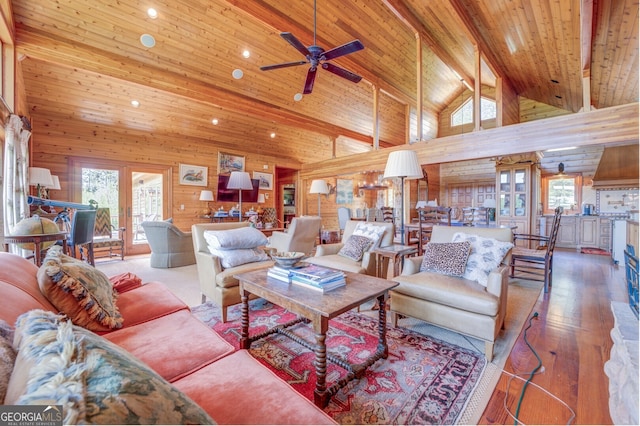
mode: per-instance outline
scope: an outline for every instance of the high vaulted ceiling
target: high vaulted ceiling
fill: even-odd
[[[422,86],[421,103],[427,117],[436,117],[467,87],[474,88],[477,68],[484,87],[495,87],[498,78],[523,97],[578,113],[586,98],[597,109],[638,101],[638,4],[636,0],[374,0],[359,1],[317,0],[317,44],[328,49],[359,38],[366,48],[332,62],[364,77],[358,85],[320,69],[312,93],[295,102],[294,95],[302,91],[308,65],[261,72],[260,66],[303,59],[300,53],[278,35],[288,30],[307,46],[313,44],[314,0],[177,0],[160,2],[133,0],[106,1],[84,0],[13,0],[16,41],[29,106],[35,123],[62,120],[76,125],[107,126],[132,134],[142,132],[169,137],[188,137],[209,141],[219,147],[279,156],[303,163],[370,150],[375,140],[374,109],[379,110],[378,127],[380,147],[400,145],[415,137],[415,113],[418,86]],[[140,43],[141,34],[152,34],[157,44],[150,49]],[[437,137],[437,120],[424,130],[424,138]],[[146,15],[147,7],[154,7],[160,15],[154,20]],[[231,77],[235,69],[244,71],[241,80]],[[476,66],[476,50],[482,53],[481,65]],[[135,109],[129,102],[137,98],[142,105]],[[245,48],[252,53],[248,60],[241,56]],[[407,135],[406,123],[413,123],[413,130]],[[419,56],[423,66],[415,65]]]

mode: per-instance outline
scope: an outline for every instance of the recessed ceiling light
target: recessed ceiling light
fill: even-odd
[[[132,106],[136,108],[138,108],[140,106],[140,102],[136,100],[132,100],[131,103]]]
[[[158,16],[158,12],[153,8],[149,8],[147,11],[147,15],[152,19],[156,19]]]
[[[270,135],[271,138],[275,138],[276,137],[276,133],[275,132],[271,132]]]
[[[211,120],[213,125],[218,125],[219,122],[217,118],[215,118]]]
[[[243,76],[243,71],[240,69],[234,69],[232,73],[233,78],[237,79],[241,79]]]
[[[142,45],[148,48],[151,48],[155,46],[156,42],[153,36],[149,34],[142,34],[140,38],[140,41]]]
[[[249,58],[250,56],[250,51],[248,50],[244,50],[242,54],[243,57],[245,58]]]
[[[302,100],[303,96],[301,93],[296,93],[293,98],[294,100],[294,101],[298,102],[298,101]]]

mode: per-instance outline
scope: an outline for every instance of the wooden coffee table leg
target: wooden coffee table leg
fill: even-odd
[[[331,396],[327,390],[326,385],[327,360],[326,353],[326,334],[328,327],[328,321],[326,318],[322,318],[318,321],[314,321],[314,328],[316,332],[316,343],[314,351],[315,355],[316,381],[316,388],[314,392],[314,402],[316,406],[323,408],[327,406]]]
[[[241,331],[240,348],[245,349],[249,349],[251,345],[251,342],[249,338],[249,310],[248,303],[249,299],[248,295],[249,293],[244,290],[240,283],[241,304],[242,302],[241,313]]]
[[[385,308],[386,304],[387,294],[383,294],[377,298],[378,304],[381,308],[379,310],[379,318],[378,325],[379,337],[377,351],[381,357],[386,359],[388,355],[388,347],[386,339],[386,310]]]

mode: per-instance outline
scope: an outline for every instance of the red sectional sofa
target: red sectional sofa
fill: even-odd
[[[122,293],[118,296],[117,305],[124,320],[123,327],[114,331],[100,333],[100,338],[114,343],[144,363],[201,407],[217,424],[336,424],[329,416],[258,362],[245,350],[237,351],[214,331],[192,315],[188,307],[161,283],[150,282]],[[21,314],[36,309],[58,313],[56,309],[40,291],[37,279],[38,267],[21,257],[6,253],[0,253],[0,318],[12,326]]]

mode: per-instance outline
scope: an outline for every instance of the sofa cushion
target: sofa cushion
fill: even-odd
[[[16,356],[16,352],[12,345],[13,339],[13,328],[6,322],[0,319],[0,404],[4,401],[8,385],[9,379],[14,368]]]
[[[366,269],[362,267],[362,263],[337,254],[332,254],[328,255],[311,257],[304,260],[305,262],[317,265],[349,272],[358,273],[362,274],[366,273]]]
[[[17,322],[14,343],[18,348],[16,367],[10,379],[7,404],[63,405],[64,424],[90,423],[95,424],[209,424],[213,421],[204,411],[185,395],[124,350],[91,332],[64,320],[63,316],[40,310],[35,310],[22,315]]]
[[[356,226],[352,234],[362,236],[369,238],[373,241],[372,245],[369,248],[369,252],[370,251],[378,247],[385,231],[385,226],[374,225],[367,222],[359,222]]]
[[[266,245],[268,241],[266,236],[260,231],[251,227],[241,227],[241,228],[218,230],[205,230],[203,234],[208,246],[217,249],[248,249]]]
[[[114,290],[118,293],[123,293],[130,290],[141,286],[142,282],[141,278],[134,274],[130,272],[126,272],[108,278]]]
[[[438,304],[484,315],[493,316],[497,315],[499,308],[499,299],[494,295],[487,292],[485,287],[474,281],[463,278],[444,275],[438,273],[426,271],[411,275],[403,275],[393,278],[400,284],[391,291],[401,293],[414,298],[428,300]]]
[[[192,372],[233,352],[233,346],[222,338],[209,327],[193,316],[189,310],[184,310],[130,327],[126,327],[104,335],[106,339],[120,346],[139,359],[165,379],[172,382]]]
[[[209,249],[212,255],[218,257],[223,268],[230,268],[241,265],[254,262],[260,262],[270,259],[263,249],[259,248],[226,249],[220,249],[209,246]]]
[[[122,327],[123,319],[116,305],[116,295],[108,278],[105,274],[89,264],[63,254],[61,246],[53,246],[48,252],[37,274],[40,290],[59,311],[65,314],[77,325],[96,331],[115,329]]]
[[[250,355],[246,350],[240,350],[174,383],[175,386],[204,408],[221,424],[252,424],[257,425],[276,424],[301,424],[306,425],[335,424],[335,421],[320,409]],[[244,410],[240,401],[249,401]]]
[[[188,311],[188,306],[162,283],[156,282],[149,282],[141,286],[121,294],[118,297],[118,306],[124,319],[123,324],[123,328],[129,327],[156,319],[183,310]]]
[[[452,242],[470,241],[471,245],[471,250],[463,277],[477,282],[486,287],[487,285],[489,273],[500,265],[505,256],[507,255],[513,246],[513,243],[500,241],[493,238],[482,237],[478,235],[468,234],[461,232],[457,232],[453,237]]]
[[[348,258],[355,261],[359,261],[363,258],[364,253],[374,242],[371,238],[363,236],[357,235],[351,235],[343,246],[337,254]]]
[[[470,252],[471,243],[466,241],[455,243],[435,243],[431,242],[427,243],[420,271],[427,271],[440,273],[455,276],[461,276],[464,274],[466,265]]]

